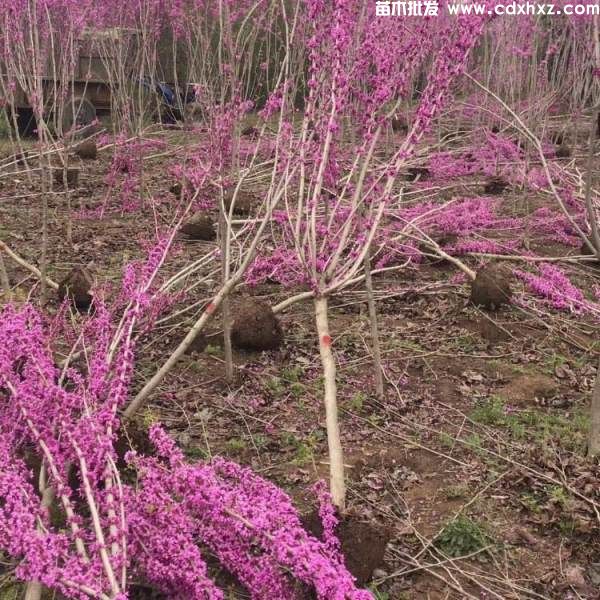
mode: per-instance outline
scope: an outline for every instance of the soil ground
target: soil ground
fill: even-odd
[[[384,529],[390,540],[383,561],[375,571],[371,586],[381,600],[489,598],[600,599],[600,465],[585,458],[589,398],[596,373],[598,323],[586,317],[554,312],[542,315],[526,305],[512,304],[492,313],[469,305],[469,285],[455,282],[456,269],[447,263],[424,263],[375,280],[387,387],[384,401],[375,398],[365,295],[359,288],[347,290],[332,299],[330,324],[337,363],[343,444],[346,451],[349,513]],[[248,465],[289,492],[303,512],[313,511],[311,483],[327,476],[328,466],[320,370],[312,303],[297,303],[279,316],[285,335],[284,345],[277,351],[258,353],[233,351],[237,374],[234,385],[225,384],[222,343],[215,334],[201,352],[188,353],[153,396],[139,420],[142,427],[160,419],[192,460],[222,455]],[[112,157],[108,149],[95,161],[81,163],[80,187],[70,194],[74,215],[71,245],[64,234],[68,217],[64,192],[49,194],[49,276],[58,282],[73,266],[91,263],[96,279],[103,284],[119,284],[122,266],[142,253],[138,242],[152,235],[156,220],[167,219],[170,184],[164,173],[165,158],[149,161],[144,179],[147,193],[163,199],[137,213],[123,213],[111,204],[103,217],[87,215],[105,203],[110,192],[104,181]],[[29,262],[39,264],[42,206],[39,176],[17,169],[0,177],[0,238]],[[154,372],[186,333],[195,313],[191,311],[161,324],[138,348],[137,385]],[[239,288],[232,300],[234,308],[249,295],[274,305],[295,292],[276,284]],[[217,246],[215,242],[190,242],[180,237],[172,271]],[[508,190],[503,196],[507,212],[532,210],[543,201],[531,192]],[[23,300],[33,287],[36,298],[40,288],[27,272],[8,260],[9,275]],[[599,284],[600,270],[583,263],[576,268],[578,285],[587,292]],[[558,256],[577,254],[574,248],[538,243],[536,252]],[[207,301],[211,291],[206,285],[196,290],[196,302]],[[53,295],[46,308],[54,312],[59,304]],[[457,193],[467,193],[469,181],[465,179]],[[220,327],[218,319],[211,326],[216,334]],[[238,589],[232,597],[246,597]]]

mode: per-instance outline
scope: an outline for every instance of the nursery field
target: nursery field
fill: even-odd
[[[338,370],[340,419],[348,482],[348,526],[343,531],[344,552],[364,585],[370,579],[380,598],[479,598],[484,590],[496,597],[564,598],[573,588],[583,597],[594,598],[600,575],[597,523],[599,466],[585,459],[589,424],[589,400],[597,369],[590,357],[597,348],[598,324],[594,314],[565,314],[538,300],[514,277],[513,304],[492,312],[470,303],[470,287],[455,266],[424,248],[422,257],[402,269],[373,277],[373,296],[378,306],[382,361],[386,385],[385,398],[376,397],[368,311],[364,287],[357,283],[337,294],[330,307],[330,327]],[[233,347],[234,380],[227,384],[220,317],[187,351],[136,420],[124,426],[119,450],[152,451],[145,432],[154,421],[164,423],[188,458],[206,460],[219,454],[248,466],[289,492],[306,515],[315,509],[311,486],[328,475],[327,435],[321,406],[322,382],[310,300],[303,300],[277,311],[285,341],[275,350],[260,352]],[[64,192],[55,190],[48,203],[48,278],[59,282],[77,265],[90,264],[98,285],[118,284],[126,263],[142,256],[139,240],[150,238],[177,181],[164,177],[165,154],[185,152],[180,133],[156,133],[147,138],[165,149],[144,161],[144,196],[158,199],[153,220],[114,208],[105,179],[114,160],[113,147],[100,151],[96,160],[82,162],[79,185],[71,191],[74,219],[65,211]],[[487,176],[476,173],[454,178],[427,176],[423,182],[406,182],[404,211],[442,194],[460,203],[482,203],[462,219],[477,221],[484,206],[493,214],[492,223],[473,227],[479,240],[511,245],[518,220],[529,234],[526,247],[563,269],[590,299],[600,282],[595,260],[579,260],[581,249],[547,234],[548,228],[560,226],[561,218],[548,196],[516,185],[486,196]],[[2,233],[9,246],[26,261],[36,262],[41,224],[40,185],[17,167],[3,180]],[[185,336],[199,308],[209,301],[214,264],[200,271],[202,283],[140,341],[134,385],[139,387]],[[306,289],[263,277],[264,281],[241,284],[231,296],[233,321],[247,319],[247,309],[257,300],[275,308]],[[216,251],[217,241],[198,241],[179,231],[174,240],[172,272]],[[19,304],[33,284],[29,271],[12,262],[7,269]],[[467,152],[469,139],[485,139],[486,132],[477,127],[452,144],[451,153],[458,157]],[[575,171],[587,152],[573,140],[573,156],[560,164]],[[52,315],[61,309],[60,299],[51,291],[44,307]],[[464,259],[473,269],[489,260],[473,255]],[[437,240],[460,239],[459,224]],[[65,223],[72,219],[72,244],[65,238]],[[247,192],[258,198],[261,192],[259,183]],[[509,270],[520,266],[519,261],[505,261]],[[56,357],[65,360],[66,348]]]
[[[600,57],[598,17],[566,19],[451,17],[399,21],[378,17],[360,1],[244,2],[142,4],[136,9],[35,1],[7,11],[0,85],[3,114],[0,143],[0,600],[67,598],[322,600],[600,599],[600,238]],[[75,47],[91,36],[84,23],[107,26],[93,57],[104,67],[111,112],[86,116],[73,105],[97,102],[98,95],[63,101],[85,75],[73,69]],[[177,74],[169,77],[150,60],[165,50],[177,58]],[[64,93],[50,92],[38,64],[49,60]],[[116,33],[128,24],[145,33],[136,44]]]

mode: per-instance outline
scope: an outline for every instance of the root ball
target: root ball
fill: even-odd
[[[95,139],[88,139],[76,145],[74,149],[75,154],[83,160],[95,160],[97,157],[97,145]]]
[[[252,194],[243,191],[239,191],[236,196],[233,208],[233,215],[240,216],[247,216],[251,213],[253,205],[255,202],[255,198]],[[225,210],[229,212],[232,203],[235,189],[231,189],[225,193],[224,200]]]
[[[187,236],[189,240],[208,241],[213,241],[216,237],[215,224],[212,218],[204,213],[196,215],[181,227],[180,231]]]
[[[496,310],[503,305],[508,303],[512,297],[511,280],[511,275],[507,270],[496,264],[488,264],[477,272],[476,278],[471,284],[471,292],[470,299],[473,304],[492,310]]]
[[[69,187],[77,187],[79,182],[79,176],[80,170],[77,168],[70,168],[64,169],[59,167],[53,169],[53,175],[54,181],[57,185],[63,187],[65,184]]]
[[[232,343],[239,349],[253,351],[276,350],[283,342],[283,331],[277,318],[268,304],[264,302],[251,299],[247,299],[239,308],[232,327]]]
[[[572,152],[569,146],[563,143],[563,144],[559,145],[556,150],[556,157],[560,159],[564,158],[568,158],[572,156]]]
[[[77,266],[72,269],[60,283],[57,294],[61,302],[67,297],[78,311],[88,311],[92,302],[92,296],[90,292],[93,284],[93,278],[89,272],[85,267]]]
[[[484,193],[490,195],[498,195],[502,194],[509,185],[507,181],[500,177],[492,177],[485,185],[484,189]]]
[[[399,116],[392,117],[391,123],[392,129],[394,133],[402,133],[406,134],[408,131],[408,124],[404,118]]]

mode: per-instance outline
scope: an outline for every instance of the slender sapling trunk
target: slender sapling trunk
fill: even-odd
[[[599,358],[594,388],[592,394],[591,402],[590,429],[588,445],[588,455],[594,457],[600,454],[600,360]]]
[[[232,325],[231,318],[231,309],[229,296],[224,296],[221,309],[222,313],[223,337],[226,380],[228,384],[232,384],[234,379],[234,372],[232,351],[231,338],[231,329]],[[225,217],[222,210],[219,217],[221,261],[223,280],[223,286],[229,278],[228,251],[227,237],[229,233]]]
[[[333,503],[342,514],[345,509],[345,486],[343,453],[340,436],[337,401],[336,370],[335,361],[332,350],[332,340],[329,332],[328,315],[328,301],[326,296],[317,296],[314,301],[317,332],[319,337],[319,347],[324,376],[326,422],[330,467],[330,489]]]
[[[376,306],[373,293],[371,266],[371,254],[370,249],[365,255],[364,262],[365,278],[371,335],[371,342],[375,375],[375,386],[377,398],[382,401],[384,395],[384,383],[383,370],[381,356],[380,344]]]

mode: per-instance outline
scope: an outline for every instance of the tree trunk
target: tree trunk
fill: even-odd
[[[600,360],[599,358],[594,388],[592,394],[591,402],[590,427],[588,447],[588,455],[592,457],[596,456],[600,454]]]
[[[0,249],[0,284],[2,288],[4,297],[8,301],[12,301],[12,293],[9,279],[4,260],[2,253],[2,249]]]
[[[50,163],[48,159],[48,164],[42,168],[41,180],[42,182],[42,219],[41,242],[41,256],[40,260],[41,286],[40,302],[43,307],[47,299],[47,269],[48,263],[47,258],[48,236],[48,189],[51,189],[51,183],[52,173]],[[40,155],[38,156],[42,165],[44,160],[42,152],[43,144],[40,144]]]
[[[383,371],[381,357],[380,343],[377,314],[375,301],[373,295],[370,248],[365,256],[364,261],[365,278],[371,335],[371,345],[375,374],[375,386],[377,398],[382,401],[384,395],[384,384]]]
[[[343,453],[340,437],[337,402],[336,367],[332,349],[332,340],[329,332],[328,315],[328,302],[327,297],[320,296],[315,299],[315,312],[317,332],[319,337],[319,346],[324,378],[326,423],[330,466],[330,489],[333,503],[342,513],[345,509],[345,487]]]
[[[39,488],[41,495],[41,508],[48,510],[53,503],[55,496],[53,489],[47,485],[45,467],[41,467],[39,479]],[[44,588],[39,581],[31,581],[27,583],[25,593],[24,600],[41,600]],[[37,528],[41,533],[42,529],[39,523]]]
[[[224,352],[226,379],[227,384],[232,384],[234,379],[234,372],[232,351],[231,338],[231,318],[230,301],[229,296],[225,296],[222,302],[222,316]],[[221,211],[219,219],[221,262],[223,281],[224,286],[229,278],[229,270],[227,246],[228,241],[227,237],[229,234],[225,217]]]
[[[592,250],[600,261],[600,233],[598,223],[596,208],[592,197],[592,193],[594,169],[594,163],[595,143],[593,127],[589,135],[589,142],[585,182],[585,202],[587,214],[591,232],[590,240],[587,244],[590,250]],[[600,116],[600,110],[596,113]]]

